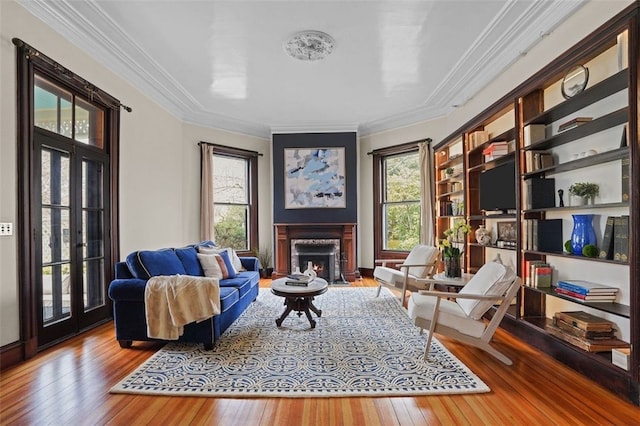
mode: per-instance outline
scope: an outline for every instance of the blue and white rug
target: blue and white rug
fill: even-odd
[[[299,317],[293,311],[279,329],[274,321],[284,311],[283,298],[272,295],[268,289],[261,289],[258,299],[224,334],[212,351],[205,351],[202,345],[175,343],[167,344],[130,375],[111,389],[111,393],[222,397],[300,397],[399,396],[472,393],[488,392],[489,388],[434,338],[429,362],[423,360],[426,332],[422,336],[393,295],[384,287],[379,298],[375,297],[376,288],[330,288],[328,292],[315,298],[314,304],[323,311],[315,329],[311,329],[305,316]]]

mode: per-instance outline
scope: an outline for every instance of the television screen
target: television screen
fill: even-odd
[[[506,212],[508,210],[516,208],[516,199],[515,162],[509,162],[480,173],[479,180],[479,191],[480,209],[486,211],[491,211],[500,210]]]

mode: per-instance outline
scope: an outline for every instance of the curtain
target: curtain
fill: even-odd
[[[419,147],[419,157],[421,181],[421,231],[420,240],[422,244],[431,245],[435,245],[435,240],[434,231],[435,227],[434,220],[434,203],[432,182],[433,184],[432,151],[429,141],[418,143]]]
[[[201,203],[200,226],[200,237],[201,241],[211,240],[215,242],[214,223],[214,210],[213,173],[213,158],[214,148],[211,144],[200,143],[201,153]]]

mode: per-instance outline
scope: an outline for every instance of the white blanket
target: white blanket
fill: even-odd
[[[145,289],[145,312],[147,324],[147,337],[168,340],[176,340],[183,334],[184,325],[194,322],[199,322],[220,313],[219,283],[217,278],[181,275],[157,276],[149,279]]]

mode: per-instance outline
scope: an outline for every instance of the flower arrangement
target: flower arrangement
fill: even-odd
[[[465,219],[461,219],[454,222],[454,226],[444,231],[445,238],[439,240],[438,244],[445,258],[461,257],[462,253],[461,249],[456,246],[464,241],[465,235],[471,232],[471,226],[467,223]]]

